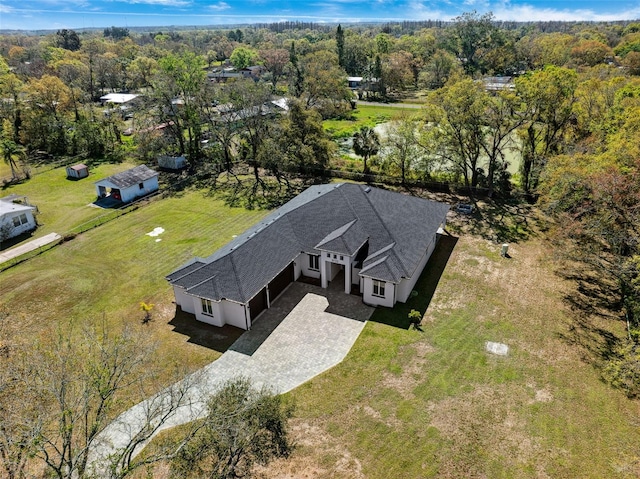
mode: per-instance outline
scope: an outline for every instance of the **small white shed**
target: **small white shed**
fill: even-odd
[[[158,157],[158,166],[165,169],[172,170],[178,170],[182,169],[186,167],[186,158],[183,156],[174,156],[162,155]]]
[[[145,165],[141,165],[111,176],[99,181],[95,182],[98,198],[105,198],[109,197],[115,200],[127,203],[158,190],[158,173]]]
[[[67,178],[72,179],[79,179],[83,178],[88,177],[89,173],[88,167],[84,164],[79,164],[75,165],[66,167]]]
[[[12,195],[4,198],[0,198],[0,240],[5,240],[35,229],[37,225],[35,220],[34,213],[38,209],[34,206],[30,205],[24,196]]]

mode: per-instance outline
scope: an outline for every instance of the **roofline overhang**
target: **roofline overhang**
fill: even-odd
[[[379,278],[372,276],[360,273],[358,273],[358,276],[365,278],[367,278],[379,281],[383,281],[387,283],[395,284],[396,285],[400,284],[400,283],[402,279],[407,279],[406,277],[402,276],[400,280],[400,281],[395,281],[384,279]]]
[[[370,237],[367,237],[357,248],[354,253],[350,254],[335,251],[326,249],[320,248],[315,247],[316,250],[323,252],[328,252],[334,254],[338,254],[350,257],[352,257],[356,256],[362,247],[369,241]],[[365,260],[367,259],[366,257]]]

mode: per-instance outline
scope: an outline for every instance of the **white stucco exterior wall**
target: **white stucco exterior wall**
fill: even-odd
[[[360,283],[360,279],[359,272],[362,270],[353,266],[352,265],[352,269],[351,282],[354,286],[355,285]]]
[[[435,247],[437,240],[437,235],[434,235],[425,252],[414,272],[411,278],[403,278],[397,288],[397,300],[403,303],[407,301],[414,287],[429,259]]]
[[[194,302],[194,296],[187,294],[185,290],[181,286],[173,285],[174,293],[176,304],[184,311],[195,315]]]
[[[395,294],[395,286],[393,283],[385,282],[385,293],[384,297],[376,296],[373,295],[373,279],[368,277],[362,277],[363,287],[363,303],[371,305],[378,305],[382,306],[393,307]]]
[[[202,308],[201,298],[193,296],[193,301],[195,312],[196,319],[203,322],[219,327],[225,324],[220,303],[221,302],[217,302],[211,301],[213,315],[203,313]]]
[[[321,273],[319,269],[317,270],[311,270],[309,267],[309,256],[313,256],[306,253],[302,253],[295,259],[296,268],[300,268],[301,273],[305,276],[313,278],[320,278]],[[295,278],[298,279],[299,275]],[[320,257],[319,261],[322,259]]]
[[[228,324],[242,329],[247,329],[247,323],[245,315],[245,310],[244,305],[237,303],[224,300],[220,302],[222,319],[224,324]]]

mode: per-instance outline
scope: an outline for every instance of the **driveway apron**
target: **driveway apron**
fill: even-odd
[[[189,422],[205,416],[207,398],[216,392],[226,381],[239,377],[248,377],[256,388],[267,387],[278,393],[285,393],[341,362],[355,342],[374,309],[363,304],[361,297],[344,294],[342,284],[332,284],[326,289],[295,281],[255,321],[251,330],[244,333],[221,357],[185,379],[194,385],[188,392],[188,404],[179,408],[158,431]],[[146,422],[147,412],[162,397],[162,392],[126,411],[100,433],[98,444],[92,452],[90,462],[97,471],[105,470],[107,456],[125,447]]]

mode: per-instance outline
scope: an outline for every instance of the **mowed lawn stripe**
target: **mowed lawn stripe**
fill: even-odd
[[[230,208],[221,201],[201,192],[189,191],[178,196],[154,200],[149,204],[98,228],[89,231],[27,262],[0,273],[0,298],[13,318],[24,323],[25,327],[35,332],[58,326],[65,328],[72,322],[79,325],[104,319],[110,324],[116,325],[122,322],[140,323],[140,301],[154,303],[152,332],[167,348],[185,339],[171,334],[172,327],[166,325],[175,313],[172,290],[164,278],[170,272],[194,256],[207,256],[268,213],[264,211],[250,211],[239,208]],[[209,351],[201,352],[203,358],[189,357],[194,347],[173,351],[167,355],[177,363],[181,360],[193,366],[202,365],[202,361],[217,356]],[[147,236],[156,227],[164,228],[164,232],[156,237]]]
[[[377,310],[343,363],[290,393],[297,405],[297,429],[307,433],[299,437],[302,445],[292,458],[304,468],[314,463],[321,472],[313,477],[421,478],[432,477],[591,477],[638,477],[637,447],[640,432],[632,419],[639,414],[640,405],[602,382],[594,365],[584,362],[578,347],[561,339],[570,326],[562,300],[564,284],[553,273],[553,265],[545,253],[546,243],[538,240],[512,246],[513,256],[509,261],[499,257],[499,246],[474,237],[462,236],[457,243],[425,317],[421,332],[394,327],[377,321],[399,324],[390,318],[395,310],[401,317],[418,304],[420,296],[410,300],[406,307]],[[484,350],[485,341],[501,341],[511,346],[508,357],[493,356]],[[422,293],[427,279],[422,278],[415,289]]]

